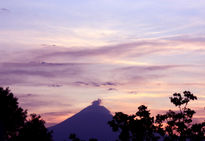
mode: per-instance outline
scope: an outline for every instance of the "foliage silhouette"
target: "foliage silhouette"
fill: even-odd
[[[70,133],[69,139],[71,139],[73,141],[84,141],[86,140],[82,140],[77,137],[76,134],[72,133],[71,135]],[[89,139],[89,141],[98,141],[98,140],[94,138],[90,138],[92,139]]]
[[[165,114],[160,115],[159,113],[156,117],[155,122],[153,117],[150,116],[150,112],[146,106],[142,105],[138,107],[138,112],[134,115],[129,115],[119,112],[114,115],[113,120],[108,122],[108,123],[112,128],[114,132],[120,131],[119,139],[122,141],[154,141],[159,139],[159,133],[163,137],[165,141],[184,141],[188,139],[192,141],[198,141],[205,140],[205,122],[200,123],[192,124],[192,119],[195,111],[186,107],[190,101],[197,100],[197,97],[192,94],[192,93],[188,91],[183,91],[184,97],[179,93],[174,93],[172,98],[170,96],[171,103],[172,103],[179,108],[179,112],[177,112],[170,110]]]
[[[0,119],[0,140],[3,141],[11,140],[17,135],[19,131],[24,125],[25,119],[26,121],[27,112],[20,107],[19,106],[17,99],[17,98],[14,97],[13,92],[12,94],[8,88],[4,89],[0,87],[0,110],[1,114]]]
[[[22,129],[20,130],[19,135],[18,135],[16,140],[19,141],[52,141],[52,135],[51,137],[52,132],[51,131],[49,132],[45,126],[45,121],[41,119],[41,116],[40,115],[32,114],[30,116],[31,118],[27,121],[26,122]]]
[[[90,138],[92,139],[89,139],[89,141],[98,141],[98,140],[94,138]]]
[[[188,139],[192,141],[200,141],[205,140],[205,122],[192,124],[192,119],[195,111],[187,107],[190,101],[197,100],[197,97],[188,91],[184,91],[183,96],[179,93],[174,93],[170,100],[179,110],[177,111],[170,110],[164,114],[158,114],[155,119],[151,116],[149,111],[146,106],[142,105],[138,107],[138,111],[133,115],[128,115],[121,112],[116,113],[113,117],[113,120],[108,122],[108,123],[112,128],[114,132],[120,131],[119,140],[124,141],[154,141],[159,139],[158,133],[159,134],[164,137],[164,141],[184,141]],[[8,88],[4,89],[0,87],[0,110],[1,114],[0,119],[0,141],[52,141],[51,131],[50,133],[45,126],[45,121],[41,119],[40,115],[32,114],[30,115],[30,119],[27,119],[27,111],[21,108],[18,103],[18,99],[13,95]],[[75,134],[71,134],[69,137],[72,141],[83,141],[78,138]],[[88,141],[97,141],[97,139],[92,138]]]
[[[119,139],[122,141],[131,141],[129,140],[136,141],[142,141],[147,140],[145,141],[152,140],[156,140],[160,137],[154,135],[155,128],[154,123],[154,117],[152,117],[150,116],[150,112],[151,111],[147,110],[147,107],[143,105],[142,105],[138,107],[138,112],[134,115],[128,115],[121,112],[116,113],[113,118],[113,120],[108,122],[108,123],[112,128],[114,132],[120,131]]]
[[[77,134],[72,133],[71,135],[70,133],[69,139],[71,139],[73,141],[83,141],[79,139],[76,135]]]
[[[189,139],[195,141],[195,140],[199,141],[205,139],[204,134],[205,136],[205,122],[204,122],[197,124],[192,124],[192,120],[193,116],[196,112],[187,107],[188,103],[191,101],[197,100],[197,97],[192,94],[192,93],[188,91],[184,91],[183,93],[183,97],[180,93],[175,93],[174,92],[173,97],[170,97],[170,101],[177,107],[178,107],[179,111],[177,112],[170,110],[165,114],[160,115],[159,113],[156,117],[156,121],[158,132],[162,135],[168,135],[166,136],[165,136],[165,140],[172,141],[176,140],[184,141],[187,139]]]
[[[1,114],[0,119],[0,141],[52,141],[51,132],[48,132],[48,131],[45,126],[45,122],[38,116],[34,114],[32,114],[30,119],[29,120],[25,119],[27,118],[27,111],[22,109],[23,108],[19,107],[18,100],[10,91],[9,88],[4,89],[0,86],[0,110]]]

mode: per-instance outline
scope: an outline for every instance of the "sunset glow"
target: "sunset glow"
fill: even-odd
[[[93,100],[102,99],[102,104],[109,109],[112,113],[120,111],[131,114],[136,112],[137,108],[140,104],[144,104],[148,106],[153,113],[162,112],[174,107],[170,102],[169,98],[173,93],[188,90],[195,94],[199,100],[192,102],[190,106],[197,111],[196,119],[203,120],[205,119],[205,33],[205,1],[183,0],[179,1],[175,0],[143,0],[139,1],[127,0],[41,0],[8,0],[0,2],[0,86],[10,88],[14,95],[18,97],[20,105],[31,113],[41,114],[46,121],[48,126],[53,125],[71,116],[90,104]]]

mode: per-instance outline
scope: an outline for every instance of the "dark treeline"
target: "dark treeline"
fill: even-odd
[[[119,141],[156,141],[160,139],[160,137],[165,141],[184,141],[188,139],[192,141],[200,141],[205,140],[205,122],[192,124],[192,119],[195,111],[187,107],[187,106],[190,101],[197,100],[197,97],[192,94],[192,93],[188,91],[184,91],[183,96],[179,93],[174,93],[172,97],[170,97],[171,102],[180,109],[177,111],[170,110],[165,114],[161,114],[163,115],[158,114],[155,118],[150,116],[150,112],[146,106],[142,105],[138,107],[138,111],[133,115],[129,115],[119,112],[114,115],[113,120],[108,123],[112,128],[115,132],[120,130]]]
[[[0,141],[52,141],[52,137],[51,132],[49,132],[45,126],[45,121],[41,119],[41,117],[40,116],[35,114],[27,115],[27,111],[22,109],[19,105],[17,98],[13,95],[8,88],[4,89],[0,87],[0,137]]]
[[[200,141],[205,140],[205,121],[201,123],[192,123],[192,119],[195,111],[189,108],[188,107],[189,102],[197,100],[197,97],[188,91],[184,91],[182,96],[180,93],[175,93],[170,99],[171,103],[178,107],[178,111],[169,110],[164,114],[159,114],[155,117],[152,117],[148,108],[144,105],[139,106],[137,112],[132,115],[128,115],[121,112],[117,112],[113,117],[112,121],[107,122],[114,131],[119,133],[119,141],[155,141],[159,140],[170,141],[184,141],[188,139],[192,141]],[[21,108],[18,103],[18,99],[13,95],[8,88],[5,89],[0,87],[0,110],[1,114],[0,119],[0,141],[52,141],[52,132],[48,131],[45,125],[45,120],[41,119],[40,115],[32,114],[28,116],[26,111]],[[68,138],[73,141],[84,141],[79,139],[76,134],[71,134]],[[92,138],[88,141],[97,141],[97,139]]]

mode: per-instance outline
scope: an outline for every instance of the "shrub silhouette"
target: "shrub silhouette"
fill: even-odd
[[[51,134],[51,132],[48,132],[45,126],[45,122],[38,116],[36,114],[32,114],[30,119],[29,120],[25,119],[27,118],[27,111],[22,109],[23,108],[19,107],[18,100],[10,91],[8,88],[4,89],[0,86],[0,110],[1,114],[0,119],[0,141],[52,141]]]
[[[83,141],[79,139],[76,135],[77,134],[72,133],[71,135],[70,133],[69,139],[71,139],[73,141]]]
[[[73,133],[69,135],[69,139],[71,139],[73,141],[84,141],[86,140],[82,140],[77,137],[76,134]],[[98,141],[98,140],[94,138],[90,138],[89,141]]]

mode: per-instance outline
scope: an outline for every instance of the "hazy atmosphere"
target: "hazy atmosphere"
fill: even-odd
[[[124,112],[128,114],[136,112],[138,106],[142,104],[147,105],[153,115],[157,113],[162,113],[168,109],[174,107],[170,102],[169,97],[176,92],[190,91],[198,97],[197,101],[192,102],[190,106],[197,112],[194,117],[196,121],[201,121],[205,119],[205,114],[204,110],[205,104],[205,15],[205,0],[179,0],[140,0],[136,1],[132,0],[20,0],[1,0],[0,7],[0,86],[5,87],[9,87],[18,99],[21,106],[26,109],[31,113],[41,114],[48,126],[56,124],[71,116],[90,104],[93,100],[102,99],[102,104],[109,109],[112,113],[120,111]]]

